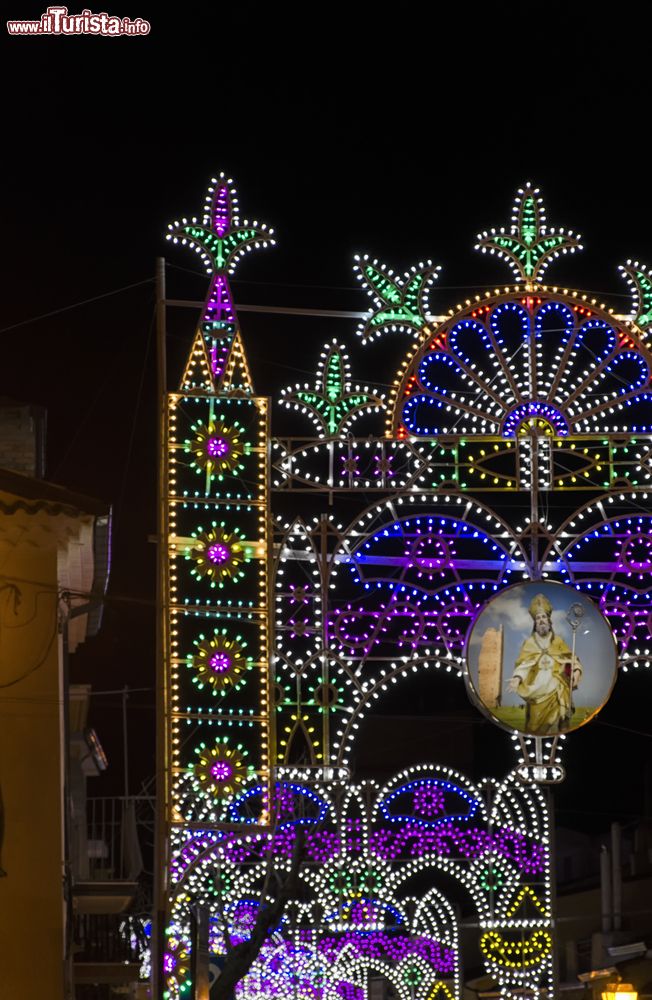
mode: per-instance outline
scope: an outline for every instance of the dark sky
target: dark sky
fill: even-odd
[[[353,252],[371,252],[401,271],[425,257],[445,265],[431,305],[442,311],[476,288],[508,280],[506,268],[471,251],[478,230],[506,223],[515,189],[528,179],[542,186],[550,222],[581,231],[587,251],[558,265],[552,276],[608,296],[612,305],[625,305],[615,267],[628,256],[652,262],[648,238],[652,223],[645,138],[649,130],[649,18],[637,23],[626,12],[598,15],[593,4],[550,3],[529,18],[520,4],[449,5],[293,4],[238,3],[236,15],[217,5],[141,6],[139,0],[121,0],[108,13],[148,18],[153,29],[147,37],[113,39],[82,37],[3,38],[2,217],[4,290],[2,299],[3,365],[0,394],[45,405],[49,415],[48,479],[113,503],[115,512],[114,564],[103,633],[76,657],[75,674],[101,690],[153,686],[153,545],[146,539],[155,532],[154,261],[167,252],[169,295],[201,298],[206,286],[193,255],[167,247],[162,238],[169,220],[200,213],[209,176],[225,169],[238,183],[243,214],[275,226],[279,246],[242,262],[234,288],[239,302],[351,309],[366,307],[350,271]],[[393,345],[372,360],[355,344],[354,322],[303,320],[245,314],[241,318],[259,392],[269,393],[312,372],[325,335],[346,338],[362,381],[370,364],[377,379],[390,381],[397,357]],[[130,698],[135,782],[153,773],[152,745],[137,736],[151,731],[153,694],[145,690]],[[108,695],[97,725],[117,772],[120,767],[120,700]],[[192,337],[192,314],[170,317],[170,382]],[[45,7],[9,0],[7,18],[38,18]],[[649,755],[649,739],[623,734],[622,754]]]

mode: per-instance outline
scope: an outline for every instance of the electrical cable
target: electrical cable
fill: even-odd
[[[19,322],[0,329],[0,333],[8,332],[32,323],[38,322],[42,320],[83,306],[121,293],[146,284],[151,284],[156,280],[152,277],[87,299],[60,308]]]
[[[55,615],[54,629],[48,641],[47,646],[44,652],[37,662],[20,676],[6,683],[0,683],[0,691],[12,687],[25,679],[36,671],[44,664],[48,657],[58,633],[58,621]]]
[[[115,514],[122,510],[122,506],[126,490],[128,473],[132,454],[135,435],[142,398],[145,378],[153,333],[155,326],[156,306],[153,307],[145,348],[142,367],[133,410],[133,419],[124,463],[124,467],[121,485],[117,501],[115,505]]]
[[[232,285],[240,284],[307,289],[320,289],[332,291],[350,291],[360,292],[364,290],[360,284],[348,286],[340,286],[305,283],[274,282],[256,281],[247,279],[233,278]],[[477,291],[484,292],[492,286],[504,287],[505,282],[496,281],[479,284],[461,285],[445,285],[437,283],[433,288],[434,291]],[[632,292],[624,292],[602,291],[586,289],[577,289],[584,294],[596,296],[627,299],[632,300]],[[182,266],[171,262],[166,259],[165,267],[206,279],[206,272]],[[395,271],[395,276],[402,277],[402,275]],[[557,285],[558,291],[561,286]]]

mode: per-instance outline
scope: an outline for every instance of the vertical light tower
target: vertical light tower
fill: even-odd
[[[169,227],[168,240],[191,247],[200,255],[212,279],[178,391],[167,393],[163,420],[166,445],[162,529],[164,552],[161,569],[165,730],[159,751],[159,773],[164,783],[164,864],[198,828],[210,834],[225,824],[227,801],[243,782],[256,774],[263,786],[269,787],[272,714],[269,709],[269,530],[269,399],[255,396],[228,279],[240,257],[253,248],[273,244],[272,231],[257,222],[239,221],[236,190],[222,174],[211,182],[202,219],[180,220]],[[158,910],[160,923],[167,923],[165,885]]]

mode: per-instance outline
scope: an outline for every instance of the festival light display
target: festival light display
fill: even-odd
[[[210,946],[216,954],[224,951],[224,920],[232,937],[249,932],[271,857],[276,870],[289,866],[298,822],[307,825],[306,862],[302,869],[301,899],[269,938],[256,965],[240,986],[243,997],[282,996],[293,983],[317,999],[342,995],[348,988],[363,997],[369,974],[384,975],[403,1000],[430,997],[444,989],[449,998],[460,995],[460,943],[454,908],[432,883],[440,872],[456,879],[473,900],[485,930],[479,943],[488,965],[510,991],[532,982],[532,969],[540,979],[550,974],[552,945],[551,898],[547,813],[544,797],[536,787],[524,788],[512,779],[475,786],[449,769],[425,766],[404,771],[383,788],[370,781],[358,786],[336,781],[316,791],[286,780],[276,788],[283,807],[280,824],[268,833],[208,832],[189,831],[172,862],[172,940],[189,948],[189,903],[214,899],[216,876],[221,882],[221,900],[213,921]],[[263,792],[254,786],[231,801],[230,821],[250,822],[250,798]],[[415,899],[410,889],[416,878],[428,887]],[[182,993],[188,973],[178,976],[176,988]],[[308,799],[313,811],[305,809],[302,799]]]
[[[366,256],[356,256],[354,273],[374,302],[373,307],[359,324],[358,334],[365,343],[389,330],[394,331],[420,332],[427,323],[428,297],[431,287],[438,277],[441,267],[433,265],[431,261],[414,266],[401,277],[396,276],[393,271],[376,260],[372,261]]]
[[[293,406],[308,415],[316,425],[319,437],[334,436],[346,430],[354,419],[363,412],[378,411],[383,408],[383,400],[380,395],[358,385],[352,385],[350,379],[350,365],[346,349],[335,341],[324,346],[317,371],[315,386],[286,390],[281,397],[281,402],[288,407]]]
[[[547,227],[544,206],[539,190],[528,184],[518,191],[514,204],[510,229],[492,229],[479,234],[476,249],[497,255],[505,260],[513,270],[518,281],[533,286],[543,274],[554,258],[562,254],[571,253],[582,249],[581,238],[568,231]]]
[[[169,946],[166,969],[169,996],[189,995],[190,904],[203,901],[211,908],[210,952],[218,954],[250,933],[265,896],[268,866],[288,873],[299,826],[306,829],[306,862],[300,871],[301,888],[238,989],[238,996],[255,1000],[293,994],[313,1000],[367,1000],[370,977],[383,976],[402,1000],[452,1000],[460,996],[464,960],[453,908],[440,885],[455,882],[477,911],[479,953],[503,998],[552,990],[553,919],[547,807],[538,784],[562,780],[564,734],[513,735],[517,766],[505,779],[472,781],[435,763],[412,767],[383,786],[352,781],[349,771],[362,717],[406,675],[434,669],[461,677],[470,628],[490,597],[523,580],[558,581],[586,593],[606,616],[618,643],[621,669],[650,665],[652,517],[647,514],[652,466],[649,327],[652,323],[652,273],[632,260],[621,268],[632,291],[632,313],[626,319],[582,292],[540,281],[555,257],[582,249],[579,236],[547,226],[539,192],[528,184],[517,195],[510,226],[480,234],[477,248],[509,263],[517,283],[488,290],[433,320],[427,297],[439,269],[427,261],[398,276],[377,261],[359,255],[354,270],[374,303],[357,330],[364,344],[391,330],[404,333],[407,348],[386,396],[352,381],[347,349],[338,339],[324,344],[314,384],[287,387],[278,402],[313,423],[314,437],[270,438],[267,401],[254,394],[227,274],[245,249],[271,242],[269,229],[239,221],[233,186],[223,178],[213,183],[203,220],[176,223],[169,236],[198,250],[211,273],[209,293],[178,392],[170,395],[169,742],[173,791]],[[310,515],[270,516],[270,492],[282,511],[292,510],[292,498],[310,497]],[[355,437],[361,418],[372,433]]]
[[[271,231],[258,223],[239,222],[236,189],[223,175],[210,185],[203,219],[182,220],[170,227],[169,238],[199,251],[211,276],[209,291],[179,390],[167,395],[168,471],[167,522],[169,553],[166,602],[168,613],[167,646],[169,723],[167,752],[171,795],[169,822],[173,844],[185,822],[222,815],[229,798],[254,774],[268,783],[271,724],[269,705],[269,612],[268,608],[269,534],[268,450],[269,414],[267,399],[254,396],[227,275],[233,272],[237,259],[250,248],[271,243]]]

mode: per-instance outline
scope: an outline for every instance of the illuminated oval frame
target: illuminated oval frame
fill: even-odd
[[[603,708],[611,696],[618,674],[618,648],[607,619],[587,595],[573,587],[551,580],[527,580],[510,585],[490,598],[476,617],[468,633],[464,658],[464,679],[470,700],[492,723],[510,732],[529,737],[555,737],[573,732],[590,722]],[[494,606],[500,602],[515,596],[519,592],[527,597],[526,606],[519,609],[532,618],[531,606],[540,594],[550,607],[550,611],[542,605],[542,610],[550,616],[560,609],[553,606],[554,596],[549,596],[550,590],[569,599],[563,610],[570,631],[575,635],[588,608],[599,628],[595,631],[605,633],[595,637],[601,650],[608,635],[608,648],[611,652],[608,677],[599,689],[601,693],[596,699],[597,704],[578,706],[573,705],[573,688],[568,684],[569,705],[572,710],[568,725],[528,727],[527,722],[521,726],[507,720],[525,708],[525,721],[531,713],[531,705],[545,705],[544,697],[536,701],[536,678],[527,683],[534,688],[531,704],[516,691],[511,692],[525,701],[525,706],[504,706],[490,703],[496,698],[501,699],[506,685],[503,681],[503,672],[506,650],[501,640],[501,663],[497,672],[499,688],[496,694],[496,680],[488,663],[484,685],[480,678],[480,649],[475,653],[472,648],[479,645],[474,639],[478,625],[484,620],[487,629],[497,627],[487,622],[487,613],[493,611],[489,621],[494,622],[501,616]],[[583,669],[579,650],[569,649],[564,637],[556,635],[564,641],[572,665],[573,657]],[[534,629],[524,637],[524,628],[518,626],[521,651],[527,641],[534,636]],[[583,609],[583,615],[576,615],[577,622],[574,628],[568,617],[573,606]],[[503,616],[518,614],[519,608],[513,606]],[[573,723],[573,715],[579,711],[586,713]],[[564,672],[571,676],[571,664],[565,663]],[[599,679],[605,676],[606,669],[600,671]],[[503,717],[497,714],[498,709],[503,713]],[[562,650],[556,656],[561,658]]]

